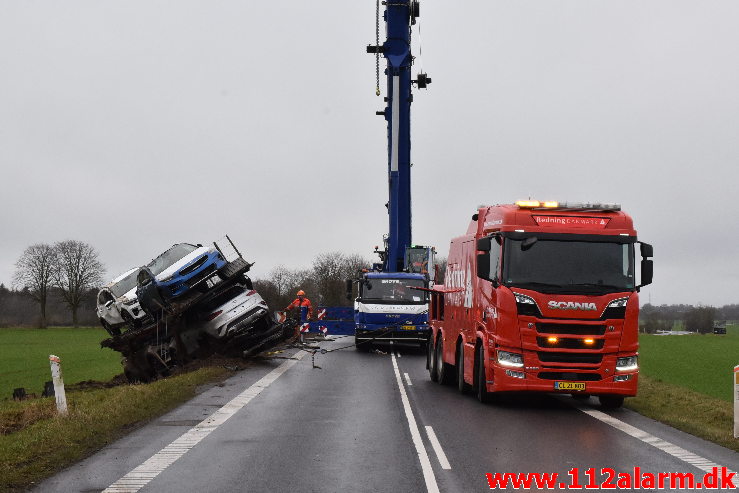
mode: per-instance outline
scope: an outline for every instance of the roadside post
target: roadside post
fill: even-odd
[[[734,426],[734,438],[739,438],[739,365],[734,367]]]
[[[61,369],[60,358],[54,355],[50,355],[49,358],[54,389],[57,409],[58,413],[62,415],[66,415],[68,410]]]

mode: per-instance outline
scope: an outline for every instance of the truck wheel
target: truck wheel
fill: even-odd
[[[487,403],[492,401],[492,396],[490,392],[488,392],[486,384],[487,380],[485,369],[484,350],[481,345],[477,350],[477,354],[475,359],[476,363],[476,393],[478,401],[482,403]]]
[[[435,345],[433,342],[433,335],[429,340],[427,344],[427,367],[431,381],[436,383],[438,380],[438,376],[436,366],[435,349]]]
[[[437,339],[435,354],[435,363],[437,378],[437,382],[444,386],[452,383],[452,378],[451,366],[443,361],[443,339],[441,333]]]
[[[457,386],[460,393],[467,393],[469,389],[469,385],[464,381],[464,362],[463,345],[461,342],[458,347],[456,359]]]
[[[615,409],[620,408],[623,404],[624,400],[624,396],[610,395],[600,395],[599,398],[600,405],[605,409]]]

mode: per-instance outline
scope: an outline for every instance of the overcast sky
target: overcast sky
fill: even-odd
[[[373,114],[384,106],[375,91],[374,59],[364,48],[375,40],[374,1],[76,1],[0,0],[0,163],[2,191],[0,281],[10,285],[16,260],[30,244],[77,238],[98,249],[110,277],[147,262],[175,242],[207,243],[228,233],[254,265],[254,277],[266,277],[273,266],[308,267],[316,254],[332,251],[369,255],[387,228],[386,130],[383,120]],[[739,304],[739,230],[736,217],[739,174],[739,2],[713,0],[421,1],[421,51],[414,72],[422,68],[434,79],[428,91],[417,91],[412,110],[414,242],[433,245],[445,256],[450,239],[463,233],[478,204],[509,203],[522,198],[618,202],[632,215],[640,238],[655,246],[655,283],[642,291],[642,303]]]

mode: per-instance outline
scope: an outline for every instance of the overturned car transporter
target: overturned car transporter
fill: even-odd
[[[139,323],[126,326],[126,330],[112,332],[111,337],[102,341],[100,346],[110,348],[123,354],[124,374],[130,382],[147,382],[169,374],[171,370],[192,360],[205,358],[214,354],[249,357],[274,347],[292,337],[296,332],[297,321],[287,320],[280,323],[275,320],[266,303],[255,290],[247,274],[253,264],[245,261],[227,235],[224,242],[214,242],[212,247],[190,246],[204,251],[201,256],[197,249],[162,272],[157,272],[156,264],[169,252],[183,244],[177,244],[138,271],[136,295],[147,316]],[[177,296],[172,296],[172,291],[166,288],[179,276],[184,280]]]

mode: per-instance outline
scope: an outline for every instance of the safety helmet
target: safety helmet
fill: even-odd
[[[297,296],[305,296],[305,292],[303,290],[299,290],[297,293]]]

